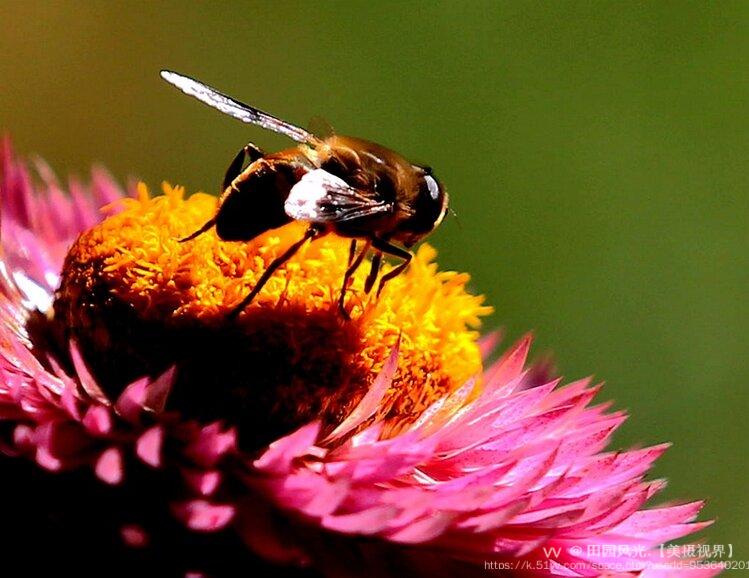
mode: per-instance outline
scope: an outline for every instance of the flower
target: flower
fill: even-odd
[[[162,575],[273,573],[280,567],[331,576],[450,575],[573,576],[713,576],[719,571],[690,556],[691,550],[674,548],[677,558],[664,559],[660,545],[703,529],[708,522],[694,522],[702,502],[645,507],[665,483],[643,479],[666,445],[620,452],[603,451],[625,414],[591,402],[600,388],[585,379],[562,386],[546,367],[525,364],[532,339],[525,337],[482,372],[482,362],[493,349],[496,335],[479,340],[475,328],[488,308],[464,289],[468,276],[436,271],[433,249],[423,245],[407,273],[393,280],[379,300],[363,294],[363,270],[345,294],[352,320],[344,320],[335,308],[349,244],[332,236],[317,241],[281,270],[231,327],[225,316],[271,260],[300,234],[296,225],[273,231],[252,243],[222,243],[210,232],[189,244],[176,241],[209,218],[216,199],[166,186],[164,196],[151,198],[142,186],[127,197],[103,171],[96,171],[88,189],[72,181],[68,197],[44,163],[36,166],[42,183],[37,185],[6,142],[2,151],[2,260],[0,266],[0,446],[11,544],[22,542],[29,531],[51,551],[49,566],[101,573],[97,560],[106,560],[108,576],[137,572]],[[56,525],[36,524],[54,514]],[[105,206],[110,216],[102,221],[98,208]]]

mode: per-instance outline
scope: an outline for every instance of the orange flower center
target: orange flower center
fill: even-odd
[[[224,419],[242,424],[243,445],[258,447],[308,421],[321,418],[328,429],[339,423],[362,397],[384,365],[400,336],[398,369],[378,411],[391,434],[412,421],[433,401],[481,372],[481,360],[476,341],[480,317],[492,311],[482,304],[483,298],[466,293],[467,274],[437,271],[434,249],[423,244],[406,272],[389,282],[378,299],[362,289],[370,266],[366,260],[347,289],[345,302],[352,319],[342,317],[337,306],[351,241],[331,234],[307,244],[269,279],[254,301],[232,322],[227,314],[248,294],[270,262],[304,234],[304,225],[296,222],[269,232],[250,242],[224,242],[212,230],[187,243],[178,242],[212,217],[217,207],[217,198],[199,193],[184,199],[182,189],[164,185],[164,195],[151,198],[141,184],[139,198],[123,200],[124,209],[81,235],[68,253],[55,303],[55,317],[70,338],[77,340],[98,380],[114,395],[130,381],[145,374],[156,375],[176,364],[177,380],[172,400],[175,408],[203,419]]]

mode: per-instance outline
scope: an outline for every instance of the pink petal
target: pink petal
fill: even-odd
[[[482,360],[486,361],[489,357],[494,352],[501,341],[503,336],[503,331],[499,330],[495,330],[488,333],[479,339],[478,345]]]
[[[189,456],[197,464],[206,468],[212,468],[223,458],[228,454],[236,451],[236,443],[237,439],[236,430],[232,427],[223,432],[219,423],[213,423],[202,428],[199,432],[197,438],[185,450],[185,455]]]
[[[378,533],[386,528],[389,521],[397,515],[397,510],[395,507],[386,505],[372,508],[363,511],[350,514],[336,515],[325,516],[322,520],[322,525],[331,530],[351,534],[362,534],[366,535]]]
[[[160,426],[153,426],[140,436],[136,443],[136,453],[140,459],[150,466],[156,468],[161,466],[161,458],[164,435],[164,429]]]
[[[217,470],[203,471],[204,470],[184,469],[183,475],[188,485],[196,492],[202,496],[207,497],[214,494],[220,485],[222,478],[221,472]]]
[[[621,524],[615,528],[616,532],[635,536],[649,533],[650,531],[676,524],[690,521],[695,518],[704,505],[703,501],[698,501],[679,505],[647,509],[636,512]]]
[[[82,423],[87,430],[94,435],[99,436],[103,436],[111,432],[113,426],[112,417],[107,407],[97,406],[91,406],[86,412],[82,420]]]
[[[172,366],[165,372],[153,381],[148,384],[146,391],[145,399],[143,405],[146,410],[158,414],[164,411],[170,393],[173,386],[176,372],[176,366]]]
[[[122,480],[124,475],[122,451],[118,448],[109,448],[103,452],[96,461],[95,470],[96,475],[103,481],[109,484],[114,485],[119,484]]]
[[[355,429],[374,414],[378,410],[380,402],[391,384],[397,368],[398,356],[400,341],[399,337],[382,369],[366,394],[353,410],[320,444],[325,445],[344,436]]]
[[[426,542],[434,539],[445,532],[456,516],[454,514],[446,512],[433,512],[432,514],[423,518],[389,534],[388,537],[395,542],[411,544],[416,544]]]
[[[147,546],[149,542],[149,538],[148,534],[141,526],[134,524],[129,524],[121,527],[120,530],[120,535],[124,543],[130,547],[137,548],[142,548]]]
[[[254,467],[261,471],[278,474],[288,471],[291,462],[294,458],[306,454],[317,438],[320,430],[320,422],[313,422],[282,438],[271,444],[264,454],[253,463]]]
[[[149,378],[145,377],[137,380],[128,385],[120,395],[115,403],[115,410],[122,418],[131,423],[135,423],[139,420],[141,415],[145,410],[145,405]]]
[[[197,531],[212,532],[220,530],[224,528],[230,523],[234,516],[235,510],[233,506],[224,504],[214,504],[205,500],[194,500],[173,505],[172,509],[176,516],[181,520],[190,528]]]
[[[488,372],[487,381],[494,381],[498,383],[505,383],[513,380],[520,375],[523,369],[533,338],[532,334],[527,334],[510,349]]]
[[[71,358],[82,387],[85,392],[95,401],[103,405],[109,405],[110,401],[98,385],[85,364],[81,356],[80,351],[75,341],[71,341],[69,347]]]

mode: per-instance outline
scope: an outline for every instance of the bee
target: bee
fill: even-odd
[[[376,294],[380,294],[386,283],[404,271],[413,257],[409,249],[435,229],[445,217],[448,205],[448,195],[429,167],[413,164],[397,153],[383,146],[358,138],[335,135],[323,138],[230,97],[196,80],[164,69],[161,73],[162,78],[183,92],[218,110],[243,122],[256,125],[288,137],[299,144],[295,147],[267,155],[251,142],[242,148],[227,169],[217,212],[205,225],[181,241],[186,242],[215,227],[218,238],[228,241],[249,241],[267,231],[293,221],[309,223],[304,235],[270,263],[248,295],[229,314],[233,319],[251,303],[271,276],[305,244],[332,232],[351,240],[347,266],[337,306],[344,317],[348,318],[344,300],[349,281],[369,252],[373,252],[370,269],[364,288],[368,295],[377,281],[384,254],[401,260],[380,277]],[[357,253],[358,241],[363,244]]]

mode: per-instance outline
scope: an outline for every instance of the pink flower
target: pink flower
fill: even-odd
[[[4,499],[10,513],[3,523],[11,543],[35,542],[42,559],[28,564],[101,575],[121,575],[145,571],[179,575],[273,573],[278,565],[331,576],[459,576],[496,574],[518,576],[713,576],[720,571],[691,559],[686,548],[666,559],[660,545],[703,529],[710,522],[694,522],[702,502],[646,507],[647,503],[666,483],[643,479],[666,445],[620,452],[604,451],[611,434],[627,416],[592,401],[600,387],[583,380],[562,386],[542,368],[525,365],[531,339],[523,338],[485,371],[481,392],[476,397],[473,381],[437,399],[417,419],[392,436],[381,436],[384,426],[378,410],[393,378],[400,351],[397,346],[365,396],[331,432],[312,421],[253,454],[237,445],[240,424],[229,427],[220,421],[201,423],[169,407],[175,369],[171,368],[155,379],[137,379],[116,397],[104,393],[74,341],[61,351],[43,331],[67,251],[77,235],[99,222],[103,205],[115,211],[124,192],[102,171],[94,172],[90,188],[72,181],[66,194],[45,165],[36,167],[43,184],[35,186],[25,166],[14,158],[7,140],[2,148],[2,260],[0,264],[0,417]],[[483,342],[487,355],[493,348],[491,336]]]

